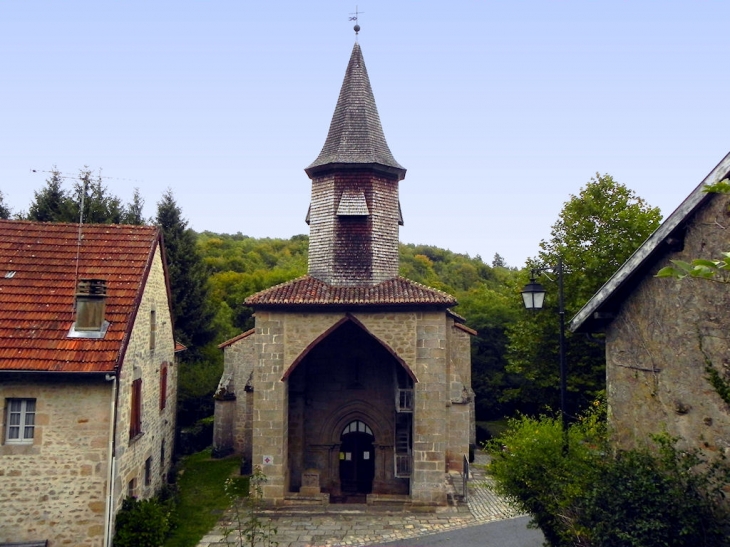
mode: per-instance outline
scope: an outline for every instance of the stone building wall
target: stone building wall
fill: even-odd
[[[130,493],[130,482],[134,484],[133,493],[137,498],[146,498],[155,494],[163,484],[170,469],[174,447],[177,388],[177,367],[174,361],[174,346],[173,327],[169,309],[163,268],[159,248],[155,255],[139,307],[118,382],[119,386],[116,439],[116,475],[114,487],[115,508],[119,508],[124,498]],[[131,395],[132,382],[138,378],[142,378],[142,434],[130,439]],[[163,366],[168,368],[166,408],[160,409],[161,370]],[[155,311],[156,327],[154,348],[150,348],[151,324],[151,310]],[[146,462],[150,458],[151,476],[146,481]],[[164,462],[162,460],[164,442]]]
[[[694,258],[715,258],[730,248],[725,227],[730,222],[727,196],[715,195],[708,205],[693,218],[687,230],[683,251],[668,253],[656,262],[651,270],[627,299],[607,330],[607,383],[610,419],[616,439],[625,448],[643,444],[650,434],[663,431],[680,438],[685,446],[730,455],[730,410],[707,380],[706,360],[710,361],[726,380],[730,380],[730,347],[727,334],[730,330],[730,293],[724,284],[698,279],[677,280],[653,277],[659,269],[670,264],[670,260],[690,261]]]
[[[5,428],[6,398],[36,398],[36,428],[32,445],[6,445],[4,430],[0,447],[0,541],[49,539],[50,547],[58,545],[101,546],[103,542],[110,458],[111,425],[113,421],[114,381],[106,379],[104,374],[4,374],[0,387],[0,399],[3,403],[1,421]],[[152,495],[162,484],[169,469],[174,448],[174,438],[177,372],[174,362],[174,343],[163,270],[158,249],[142,300],[119,379],[116,438],[117,473],[114,483],[114,514],[128,492],[127,485],[136,478],[136,495],[143,498]],[[130,442],[129,436],[131,382],[136,377],[142,378],[142,434]],[[160,410],[160,372],[163,362],[168,364],[166,407]],[[155,349],[150,350],[150,311],[155,307],[157,323]],[[151,459],[149,485],[145,480],[145,461]],[[113,295],[114,283],[109,282],[109,293]],[[165,445],[164,463],[162,459],[162,441]]]
[[[214,450],[222,455],[230,451],[240,454],[250,464],[252,456],[252,417],[253,393],[248,385],[252,378],[252,373],[258,357],[256,353],[255,338],[252,331],[243,334],[224,346],[224,370],[222,380],[216,395],[214,430]]]
[[[38,375],[3,374],[0,391],[3,430],[0,448],[0,542],[27,541],[49,539],[52,547],[59,545],[102,546],[107,481],[110,417],[112,405],[112,382],[107,382],[102,375],[69,378],[69,375]],[[13,445],[5,443],[7,398],[36,398],[35,431],[32,445]]]
[[[402,312],[371,312],[350,314],[371,334],[398,356],[418,380],[415,386],[415,405],[413,435],[413,472],[411,480],[411,495],[414,502],[425,504],[445,504],[444,473],[447,469],[446,453],[454,453],[459,467],[461,454],[467,453],[470,435],[469,403],[452,404],[452,391],[461,397],[464,391],[453,386],[469,386],[470,369],[468,335],[461,331],[454,333],[453,320],[446,317],[445,311],[406,311]],[[286,383],[282,379],[301,354],[346,315],[342,312],[320,313],[292,313],[258,310],[256,316],[256,348],[260,359],[254,373],[253,463],[261,465],[269,480],[264,494],[270,499],[281,499],[287,491],[290,480],[287,456],[289,417],[289,395]],[[463,435],[448,431],[453,427],[463,428]]]

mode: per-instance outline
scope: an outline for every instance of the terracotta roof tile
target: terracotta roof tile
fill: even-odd
[[[218,349],[223,349],[229,346],[242,339],[249,337],[255,333],[255,329],[250,329],[218,345]]]
[[[329,306],[335,305],[356,306],[378,306],[431,305],[450,307],[457,303],[454,297],[446,293],[401,277],[394,278],[373,286],[333,286],[311,276],[304,276],[291,281],[275,286],[250,296],[245,300],[245,304],[251,306]]]
[[[46,223],[0,220],[0,370],[78,372],[111,372],[119,364],[137,300],[140,296],[152,257],[160,238],[158,228],[149,226],[83,225],[81,245],[78,245],[79,227],[75,224]],[[68,338],[67,334],[74,320],[73,311],[76,278],[104,278],[107,283],[106,319],[110,324],[104,339]]]

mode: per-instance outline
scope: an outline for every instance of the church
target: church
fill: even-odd
[[[226,365],[216,395],[214,449],[217,454],[236,453],[265,474],[264,499],[271,504],[305,502],[400,502],[415,505],[444,505],[447,501],[445,473],[462,470],[463,461],[475,441],[473,392],[471,386],[470,337],[476,334],[451,308],[457,303],[453,296],[399,276],[399,226],[403,224],[398,187],[407,170],[396,161],[386,142],[360,46],[355,42],[326,140],[318,157],[304,170],[311,180],[311,199],[306,217],[309,228],[308,274],[249,296],[244,303],[255,310],[255,328],[221,345]]]

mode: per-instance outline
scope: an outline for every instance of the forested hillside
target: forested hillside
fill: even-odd
[[[501,418],[519,411],[533,415],[559,409],[557,289],[555,275],[535,273],[547,291],[544,311],[532,315],[524,310],[519,293],[530,278],[530,269],[548,273],[561,259],[565,267],[565,319],[569,319],[660,224],[661,213],[608,175],[597,174],[577,194],[570,196],[547,238],[540,242],[540,253],[519,270],[507,267],[498,253],[489,266],[479,256],[473,257],[426,245],[400,245],[400,275],[454,295],[460,303],[453,310],[464,317],[468,326],[479,332],[472,340],[472,384],[476,394],[477,419]],[[54,222],[157,224],[164,234],[174,311],[176,339],[189,347],[180,358],[178,425],[186,425],[213,413],[213,394],[222,371],[222,351],[216,346],[253,326],[252,310],[242,305],[246,296],[307,273],[308,236],[300,234],[289,239],[252,238],[241,234],[195,233],[189,226],[170,189],[158,200],[156,218],[143,218],[144,199],[137,190],[128,204],[109,191],[101,177],[84,168],[75,176],[66,176],[53,169],[43,188],[36,192],[27,212],[13,212],[5,205],[0,191],[0,217]],[[600,339],[588,339],[567,333],[568,386],[568,412],[574,416],[605,388],[605,358]]]
[[[521,305],[517,280],[518,273],[502,266],[493,267],[485,264],[479,256],[473,258],[436,247],[424,245],[400,245],[400,274],[410,279],[447,292],[457,297],[459,304],[454,311],[465,317],[468,325],[480,333],[473,340],[473,382],[477,395],[478,414],[482,417],[501,417],[508,409],[499,402],[499,395],[510,379],[504,374],[505,332],[508,323],[513,320]],[[308,235],[298,235],[288,239],[253,238],[239,234],[232,235],[204,232],[198,235],[198,247],[208,268],[211,306],[215,313],[214,324],[218,343],[230,338],[253,326],[252,309],[243,306],[243,300],[253,293],[305,274],[307,270]]]

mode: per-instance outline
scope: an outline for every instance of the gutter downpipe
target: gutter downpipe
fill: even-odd
[[[105,509],[104,524],[104,536],[103,547],[112,547],[112,536],[114,492],[114,478],[116,471],[115,444],[117,420],[117,412],[118,380],[116,372],[115,373],[106,375],[104,380],[113,382],[110,406],[110,417],[111,421],[108,448],[108,461],[107,488],[108,492]]]

